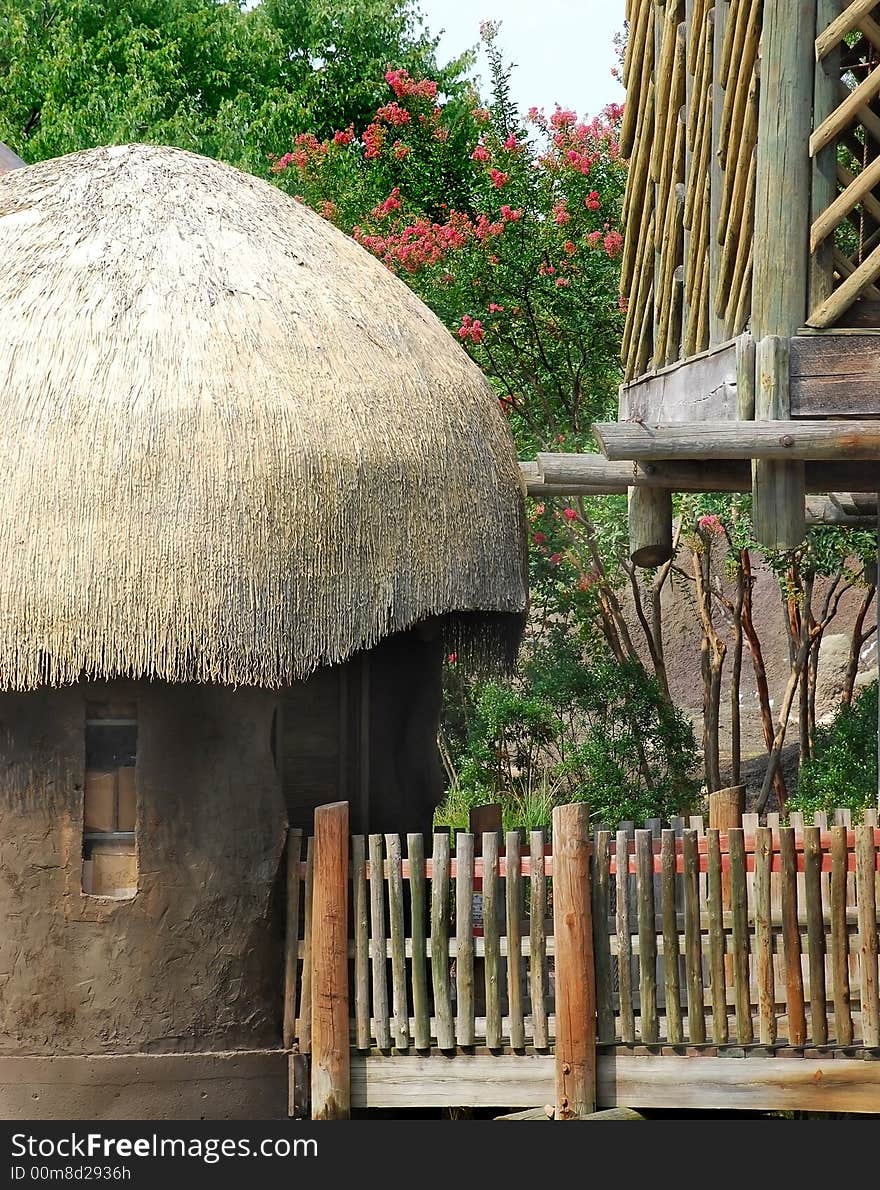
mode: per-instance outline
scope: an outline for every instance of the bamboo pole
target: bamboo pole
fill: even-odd
[[[315,814],[314,883],[312,905],[313,942],[311,956],[312,992],[312,1046],[311,1091],[312,1115],[316,1120],[349,1118],[350,1112],[350,1072],[348,970],[348,826],[349,814],[347,801],[317,807]]]
[[[812,310],[828,299],[834,289],[834,246],[832,242],[819,244],[815,239],[816,224],[820,218],[832,205],[836,195],[838,178],[836,145],[830,143],[813,159],[811,209],[811,248],[808,309]],[[840,49],[838,44],[833,53],[817,60],[814,77],[814,123],[820,123],[834,110],[840,83]],[[839,14],[844,0],[817,0],[817,26],[819,30],[827,28]]]

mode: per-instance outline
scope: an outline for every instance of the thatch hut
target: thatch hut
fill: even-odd
[[[271,1061],[281,1042],[279,879],[287,821],[307,827],[314,804],[341,797],[351,801],[354,829],[425,830],[440,786],[436,738],[443,656],[448,650],[505,663],[517,646],[526,599],[522,489],[514,450],[494,393],[457,343],[400,280],[329,223],[266,183],[183,151],[137,145],[94,150],[2,173],[0,190],[0,777],[0,1115],[274,1114],[282,1073]],[[167,1064],[153,1082],[143,1073],[151,1060]],[[110,1099],[101,1061],[115,1063]]]

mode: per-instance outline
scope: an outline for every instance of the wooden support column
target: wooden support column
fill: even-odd
[[[556,1016],[556,1086],[555,1119],[560,1120],[584,1117],[596,1110],[596,998],[591,911],[589,865],[588,808],[584,803],[555,807],[552,818],[553,883],[553,909],[555,942]]]
[[[673,553],[672,498],[670,489],[638,486],[628,488],[628,511],[630,554],[632,562],[638,567],[651,568],[661,565],[670,559]]]
[[[809,153],[813,99],[817,0],[764,0],[761,46],[752,309],[752,333],[757,342],[755,414],[757,420],[785,419],[790,415],[787,341],[805,323],[808,285],[808,255],[812,166]],[[756,460],[753,466],[753,514],[756,536],[764,546],[781,549],[795,548],[805,534],[804,508],[805,478],[803,462]],[[770,336],[775,340],[769,344],[761,342]]]
[[[338,802],[318,807],[315,812],[314,875],[312,907],[311,986],[312,992],[312,1040],[311,1094],[313,1119],[344,1119],[350,1116],[349,992],[348,987],[348,901],[349,811],[347,802]]]

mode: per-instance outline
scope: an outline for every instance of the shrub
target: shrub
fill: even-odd
[[[814,756],[801,766],[797,794],[789,802],[789,808],[811,814],[820,809],[829,813],[839,806],[857,811],[876,804],[878,792],[878,685],[876,681],[861,691],[852,704],[842,704],[832,722],[817,729]]]
[[[641,822],[652,815],[667,818],[692,806],[698,791],[696,745],[690,721],[663,697],[654,678],[637,662],[620,663],[605,658],[585,659],[576,640],[561,631],[525,659],[517,677],[508,683],[471,683],[452,674],[448,683],[447,716],[448,750],[455,762],[449,797],[437,820],[462,826],[468,806],[501,800],[510,825],[546,825],[553,805],[568,801],[588,801],[594,820],[613,825],[628,818]]]

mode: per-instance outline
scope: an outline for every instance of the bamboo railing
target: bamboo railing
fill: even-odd
[[[843,324],[880,327],[880,283],[880,5],[860,0],[809,0],[796,6],[781,0],[627,0],[629,32],[624,68],[627,101],[620,145],[630,167],[623,208],[625,238],[620,286],[628,307],[621,355],[627,381],[736,337],[751,326],[754,293],[760,294],[759,337],[776,333],[773,288],[794,294],[798,324],[824,330]],[[760,119],[761,87],[772,100]],[[798,215],[808,212],[807,235]]]

